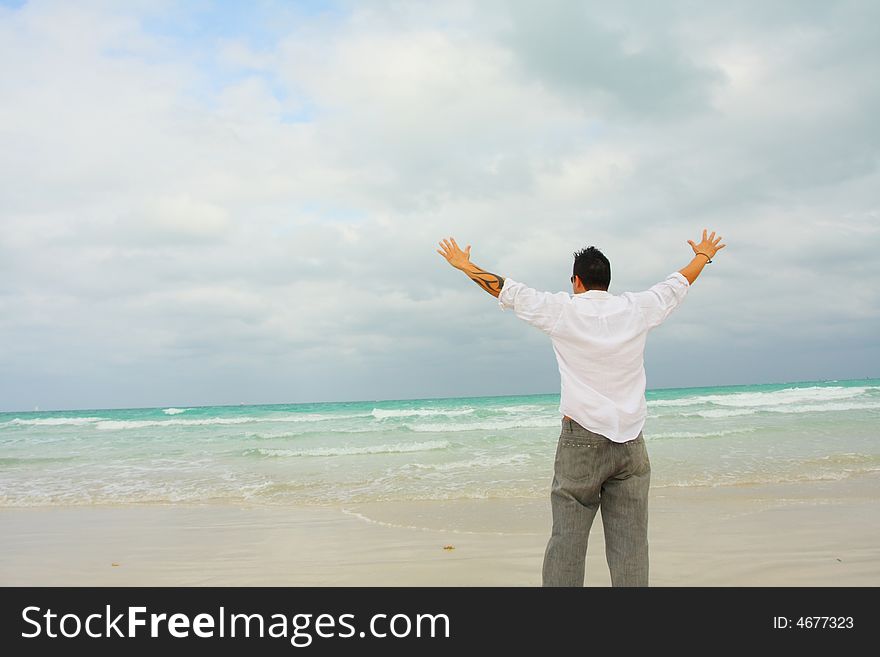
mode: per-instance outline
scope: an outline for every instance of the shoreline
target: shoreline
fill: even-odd
[[[17,507],[0,508],[0,532],[5,537],[0,552],[0,586],[539,586],[543,551],[550,532],[549,489],[547,498],[353,503],[329,506],[283,506],[208,503]],[[880,472],[831,481],[733,486],[651,489],[649,528],[651,586],[879,586],[880,577]],[[597,515],[589,538],[586,586],[610,586],[604,554],[601,515]]]

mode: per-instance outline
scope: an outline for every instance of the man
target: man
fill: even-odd
[[[609,260],[594,246],[576,252],[571,280],[574,294],[541,292],[487,271],[470,262],[470,245],[462,251],[452,237],[442,240],[438,252],[499,301],[499,305],[550,335],[561,376],[560,412],[564,414],[555,460],[551,491],[552,531],[543,559],[543,586],[583,586],[588,536],[596,513],[600,508],[605,533],[606,555],[613,586],[648,586],[648,499],[650,464],[642,433],[646,417],[644,348],[648,331],[662,323],[681,302],[702,270],[725,244],[704,229],[700,243],[688,240],[695,256],[686,266],[644,292],[613,295],[608,292],[611,276]]]

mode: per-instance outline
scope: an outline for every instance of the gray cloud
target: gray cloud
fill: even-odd
[[[602,247],[613,261],[613,291],[646,287],[687,261],[690,239],[704,226],[718,229],[730,241],[668,324],[650,337],[649,384],[664,386],[877,375],[878,291],[878,115],[876,9],[873,3],[737,3],[725,7],[682,3],[556,3],[537,12],[530,3],[351,4],[346,14],[285,22],[276,39],[254,46],[244,35],[184,44],[146,30],[140,8],[32,1],[19,10],[0,9],[0,250],[0,408],[11,409],[293,401],[554,391],[559,382],[546,338],[507,313],[433,251],[438,239],[455,234],[485,268],[546,289],[567,289],[573,250],[590,243]]]
[[[666,6],[659,12],[657,3],[641,3],[636,10],[621,14],[610,5],[559,0],[537,4],[522,0],[509,3],[511,26],[503,39],[530,74],[543,85],[585,101],[587,111],[602,108],[610,112],[649,116],[654,120],[698,113],[707,109],[712,85],[722,82],[724,78],[720,71],[692,56],[685,44],[678,40]],[[673,18],[681,19],[681,14],[672,8]]]

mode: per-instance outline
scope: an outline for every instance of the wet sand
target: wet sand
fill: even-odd
[[[493,499],[427,502],[391,502],[318,507],[171,505],[0,508],[0,584],[4,585],[337,586],[537,586],[550,525],[549,499]],[[880,477],[879,473],[835,481],[753,486],[658,488],[651,491],[649,531],[652,586],[880,586]],[[586,586],[609,586],[601,520],[597,514],[588,549]]]

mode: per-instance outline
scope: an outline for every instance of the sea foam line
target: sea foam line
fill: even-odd
[[[666,483],[652,483],[652,488],[660,489],[667,488],[712,488],[735,487],[750,485],[767,485],[814,482],[819,481],[839,481],[880,472],[880,466],[846,469],[835,472],[815,472],[799,473],[755,475],[736,478],[720,478],[716,476],[708,476],[697,479],[671,481]]]
[[[701,438],[720,437],[728,435],[743,433],[750,433],[758,430],[758,427],[745,427],[745,428],[725,430],[700,432],[689,432],[685,431],[677,432],[670,432],[650,433],[645,435],[645,440],[649,441],[676,438]]]
[[[371,413],[374,418],[378,420],[401,417],[422,416],[459,416],[473,414],[474,408],[458,409],[382,409],[374,408]]]
[[[317,457],[396,453],[403,453],[427,451],[445,449],[451,445],[448,441],[429,441],[420,443],[404,443],[356,447],[316,448],[314,449],[296,450],[276,448],[256,448],[245,450],[242,455],[255,455],[271,457]]]
[[[520,453],[502,456],[478,456],[472,459],[468,460],[434,464],[410,463],[401,467],[400,470],[404,471],[408,470],[446,472],[462,470],[467,470],[473,468],[489,469],[496,467],[510,465],[521,465],[527,462],[532,458],[530,454]]]
[[[755,408],[725,409],[711,409],[679,414],[687,417],[696,416],[706,418],[721,418],[748,415],[752,415],[761,412],[788,414],[815,412],[835,412],[855,410],[863,410],[880,409],[880,402],[827,402],[829,403],[770,406],[763,406]]]
[[[562,419],[560,416],[551,418],[534,417],[509,420],[475,422],[456,424],[447,423],[441,424],[422,423],[406,424],[402,425],[415,432],[458,432],[480,430],[501,430],[521,428],[535,428],[560,427]]]
[[[870,390],[879,390],[879,386],[855,386],[851,387],[835,386],[814,386],[802,388],[788,388],[774,391],[756,392],[744,392],[688,397],[678,399],[656,400],[647,401],[649,408],[654,408],[701,405],[706,404],[744,408],[782,405],[809,402],[838,401],[862,396]]]
[[[462,530],[451,528],[447,528],[437,529],[414,525],[401,524],[378,520],[356,511],[345,508],[341,508],[343,513],[364,522],[385,527],[446,534],[475,535],[491,535],[500,536],[523,535],[539,535],[538,533],[526,532],[498,532],[478,531]]]
[[[228,425],[271,422],[282,423],[316,422],[346,418],[361,417],[357,415],[348,415],[338,416],[326,414],[304,414],[259,417],[251,416],[218,417],[185,419],[179,418],[160,420],[109,420],[102,417],[95,427],[101,430],[120,430],[152,427],[181,426]]]
[[[59,425],[69,425],[80,426],[106,420],[106,418],[98,417],[55,417],[53,418],[15,418],[1,424],[14,425],[54,426]]]

